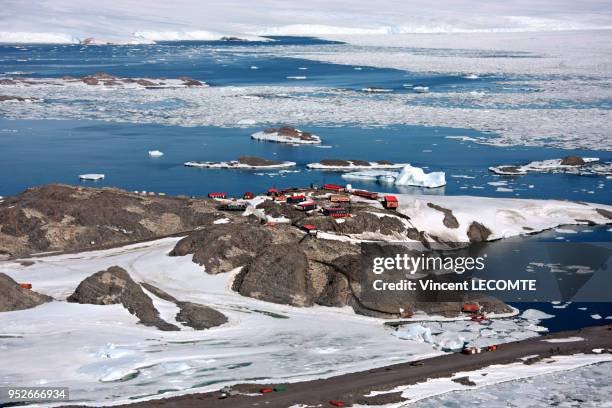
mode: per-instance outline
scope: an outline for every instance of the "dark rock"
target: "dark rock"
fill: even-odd
[[[176,316],[176,320],[181,323],[197,330],[202,330],[221,325],[227,322],[226,316],[212,308],[200,304],[189,302],[184,302],[180,301],[173,296],[151,284],[141,281],[140,285],[160,299],[174,303],[181,309]]]
[[[562,159],[561,164],[561,165],[576,166],[581,166],[585,164],[585,162],[583,158],[578,156],[567,156]]]
[[[135,81],[138,84],[142,86],[148,87],[149,86],[154,86],[158,85],[156,83],[146,79],[139,79]]]
[[[428,207],[435,209],[443,213],[444,215],[443,224],[448,228],[450,228],[455,229],[459,227],[459,223],[458,221],[452,212],[452,210],[441,207],[432,203],[427,203]]]
[[[209,307],[200,304],[189,302],[178,302],[177,305],[180,309],[180,311],[176,316],[176,320],[181,323],[197,330],[207,329],[221,325],[228,321],[227,317],[223,314]]]
[[[124,269],[117,266],[113,266],[106,270],[95,273],[81,282],[76,289],[74,293],[67,298],[68,302],[84,304],[106,305],[113,304],[121,304],[132,314],[139,318],[140,322],[147,326],[154,326],[163,331],[176,331],[180,330],[178,327],[161,319],[157,310],[154,306],[150,297],[146,295],[142,289],[129,275]]]
[[[324,159],[319,162],[319,163],[323,165],[330,166],[349,166],[350,164],[351,163],[347,160],[333,159]]]
[[[475,221],[473,221],[470,225],[467,232],[470,242],[482,242],[487,240],[487,239],[492,233],[488,228],[481,224]]]
[[[402,392],[390,392],[386,393],[380,394],[374,396],[358,398],[355,402],[357,404],[367,406],[379,406],[392,404],[396,404],[407,400],[408,399],[402,396]]]
[[[251,166],[268,166],[277,165],[283,163],[280,161],[275,161],[253,156],[243,156],[236,158],[239,163]]]
[[[275,202],[271,200],[265,200],[255,207],[264,211],[266,215],[276,218],[284,217],[289,219],[293,222],[296,222],[306,218],[307,215],[302,211],[300,211],[293,206],[288,204],[279,202]]]
[[[317,140],[312,134],[308,132],[304,132],[298,129],[288,126],[284,126],[280,128],[268,128],[264,130],[264,133],[277,133],[281,136],[289,137],[301,140],[308,141],[313,141]]]
[[[17,84],[17,81],[13,79],[2,78],[1,80],[0,78],[0,85],[13,85]]]
[[[190,231],[202,226],[211,225],[215,219],[229,216],[220,214],[211,200],[201,200],[164,196],[145,196],[111,188],[100,189],[59,185],[50,185],[29,189],[16,196],[6,197],[0,208],[0,250],[14,256],[20,256],[43,251],[60,251],[81,250],[120,245]]]
[[[178,242],[169,255],[174,256],[182,256],[193,253],[193,262],[204,265],[207,273],[213,274],[227,272],[248,263],[272,241],[272,236],[266,228],[254,223],[242,222],[221,224],[195,232]]]
[[[467,376],[464,377],[456,378],[451,379],[453,380],[451,381],[467,386],[475,386],[476,384],[474,381],[470,380],[471,379]]]
[[[612,211],[610,211],[605,209],[597,208],[596,211],[599,214],[604,217],[608,219],[612,219]]]
[[[297,306],[311,306],[313,302],[313,291],[309,277],[309,268],[307,256],[301,248],[293,244],[276,244],[268,246],[239,273],[233,282],[233,289],[243,295],[266,301]]]
[[[0,272],[0,312],[22,310],[32,308],[42,304],[54,300],[49,296],[40,294],[32,290],[21,288],[19,284],[6,274]]]
[[[23,102],[27,99],[19,96],[4,95],[0,95],[0,102],[10,101],[14,101]]]
[[[377,232],[386,235],[391,235],[394,233],[403,233],[406,229],[401,219],[394,216],[386,215],[380,217],[368,211],[355,211],[353,217],[345,219],[343,223],[337,223],[335,218],[323,216],[310,217],[304,223],[315,225],[319,230],[344,234],[361,234],[365,232]]]
[[[88,85],[98,85],[99,83],[98,79],[97,79],[93,77],[84,77],[83,79],[82,77],[82,82],[83,82]]]
[[[184,85],[189,86],[187,87],[198,86],[203,86],[203,84],[202,82],[186,76],[181,76],[183,77],[178,78],[183,81]]]

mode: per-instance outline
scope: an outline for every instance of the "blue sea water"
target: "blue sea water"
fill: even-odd
[[[246,191],[261,192],[270,187],[280,188],[328,183],[346,183],[339,173],[306,170],[305,165],[325,158],[384,160],[409,163],[427,170],[446,172],[448,186],[438,189],[401,188],[351,180],[354,187],[389,192],[576,200],[612,204],[610,179],[559,174],[533,174],[517,177],[499,177],[488,171],[488,167],[503,164],[517,164],[572,155],[596,157],[612,161],[612,153],[535,147],[497,147],[450,139],[446,136],[493,137],[473,130],[422,126],[395,126],[368,128],[354,126],[328,127],[313,126],[307,123],[294,124],[323,137],[324,147],[294,146],[253,141],[249,135],[262,128],[187,127],[77,120],[10,120],[0,117],[0,195],[14,194],[32,186],[50,183],[79,184],[78,174],[103,172],[107,178],[98,182],[81,182],[88,186],[112,186],[133,190],[204,196],[211,191],[223,191],[238,197]],[[82,76],[102,72],[125,77],[177,78],[184,75],[208,82],[211,86],[252,85],[321,86],[359,90],[368,87],[382,87],[398,92],[413,92],[408,84],[430,86],[432,91],[531,92],[527,89],[510,85],[513,79],[494,76],[472,79],[449,75],[430,75],[387,69],[338,65],[276,55],[275,50],[296,48],[325,47],[331,51],[341,44],[308,38],[275,37],[273,42],[193,42],[130,46],[103,46],[85,47],[77,45],[0,46],[0,72],[24,71],[28,77]],[[183,163],[190,160],[207,161],[231,160],[243,155],[254,155],[271,159],[296,161],[298,166],[287,171],[224,170],[186,168]],[[579,310],[576,304],[564,309],[553,309],[549,303],[536,306],[558,316],[548,322],[554,330],[604,323]],[[612,233],[605,228],[580,229],[578,234],[545,233],[533,239],[554,240],[562,235],[564,241],[612,241]],[[607,316],[612,315],[612,303],[588,304],[588,310]],[[150,158],[146,152],[155,149],[163,151],[164,157]],[[487,184],[501,180],[508,182],[503,186]],[[292,80],[289,76],[306,76],[306,80]],[[421,49],[422,53],[438,53],[444,51]],[[517,304],[521,309],[534,306]],[[487,57],[496,58],[501,55],[493,53]],[[510,57],[522,58],[518,52]]]

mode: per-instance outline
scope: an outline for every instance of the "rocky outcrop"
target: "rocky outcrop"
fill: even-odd
[[[612,211],[607,210],[605,209],[597,208],[596,211],[599,214],[608,219],[612,220]]]
[[[176,331],[180,330],[178,327],[165,321],[161,318],[150,297],[145,294],[140,285],[133,281],[129,274],[124,269],[117,266],[113,266],[106,270],[95,273],[81,282],[76,289],[74,293],[67,298],[68,302],[99,305],[121,304],[132,314],[139,318],[140,322],[147,326],[154,326],[163,331]]]
[[[169,255],[174,256],[182,256],[193,253],[193,261],[199,265],[203,265],[208,273],[213,274],[228,272],[249,262],[268,245],[272,242],[272,237],[269,231],[257,223],[245,221],[241,222],[215,225],[214,228],[209,228],[198,231],[179,241]]]
[[[195,303],[189,302],[178,302],[177,305],[180,309],[179,313],[176,316],[176,320],[181,323],[197,330],[203,330],[222,325],[228,321],[227,317],[223,314],[210,307]]]
[[[31,290],[23,288],[9,276],[3,273],[0,273],[0,312],[14,311],[32,308],[42,304],[53,300],[50,296],[44,295]]]
[[[578,156],[567,156],[562,159],[561,164],[561,165],[572,166],[581,166],[585,164],[585,162],[583,158]]]
[[[311,133],[302,131],[293,127],[285,126],[278,128],[268,128],[264,130],[264,133],[270,134],[275,133],[282,136],[299,140],[308,141],[316,141],[319,139]]]
[[[236,158],[238,163],[250,166],[255,166],[260,167],[278,165],[283,163],[282,161],[278,161],[266,159],[260,157],[252,156],[243,156]]]
[[[357,160],[359,159],[353,160],[331,159],[324,159],[319,162],[319,163],[326,166],[350,166],[351,164],[359,166],[370,166],[370,162],[363,160]]]
[[[203,84],[202,82],[186,76],[183,76],[178,78],[182,81],[185,86],[192,87],[203,86]]]
[[[199,200],[182,197],[154,196],[138,194],[112,188],[99,189],[61,185],[50,185],[29,189],[18,195],[5,198],[0,204],[0,252],[12,256],[20,256],[43,251],[69,251],[120,245],[190,231],[202,226],[209,225],[216,219],[233,216],[218,212],[211,200]]]
[[[492,233],[487,227],[478,222],[475,221],[470,224],[467,233],[470,242],[483,242],[487,240],[487,239]]]
[[[443,213],[444,215],[443,224],[448,228],[450,228],[455,229],[459,227],[459,223],[458,221],[452,212],[452,210],[444,208],[438,205],[431,203],[427,203],[428,207],[435,209]]]
[[[210,307],[196,303],[190,302],[184,302],[180,301],[173,296],[151,284],[144,282],[140,282],[141,286],[159,298],[166,301],[174,303],[179,307],[179,312],[176,316],[176,320],[182,324],[193,328],[197,330],[202,330],[207,329],[221,325],[229,321],[225,315]]]
[[[266,301],[297,306],[311,306],[313,302],[313,293],[309,275],[308,258],[301,248],[293,244],[279,244],[268,246],[243,268],[234,281],[233,289],[243,295]]]

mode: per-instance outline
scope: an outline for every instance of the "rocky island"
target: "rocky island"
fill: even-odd
[[[185,166],[190,167],[221,169],[276,169],[292,167],[296,165],[296,163],[291,161],[278,161],[266,159],[254,156],[240,156],[236,160],[216,162],[209,161],[205,162],[197,161],[191,161],[184,163]]]
[[[284,126],[279,128],[268,128],[262,131],[252,134],[251,137],[256,140],[280,143],[297,144],[320,144],[322,141],[320,137],[311,133],[303,131],[293,127],[288,126]]]
[[[400,169],[407,165],[404,163],[394,163],[386,160],[372,161],[361,160],[353,159],[355,160],[332,159],[324,159],[316,163],[309,163],[306,167],[310,169],[317,170],[343,171],[364,170],[381,170]]]

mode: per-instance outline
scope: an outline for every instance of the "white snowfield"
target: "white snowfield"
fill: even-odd
[[[319,136],[312,134],[312,140],[306,140],[295,137],[288,136],[282,135],[277,132],[271,132],[269,133],[262,131],[254,133],[250,136],[256,140],[272,142],[278,143],[295,144],[309,144],[309,145],[321,143],[321,139]]]
[[[601,225],[612,224],[612,220],[597,209],[612,212],[612,206],[601,204],[550,200],[476,197],[472,196],[451,196],[396,194],[400,205],[397,211],[411,218],[407,225],[442,239],[447,242],[469,242],[468,229],[473,222],[478,222],[491,231],[491,235],[487,239],[488,241],[535,233],[564,225],[585,225],[590,222]],[[445,215],[442,211],[429,207],[429,203],[450,210],[459,224],[458,228],[448,228],[443,222]],[[380,203],[354,196],[354,201],[361,201],[383,207]]]
[[[398,186],[412,186],[430,188],[438,188],[446,185],[445,172],[437,172],[425,173],[423,169],[406,164],[399,172],[381,171],[375,171],[377,170],[354,172],[342,175],[343,178],[351,180],[364,180],[392,184]]]
[[[347,159],[348,165],[334,165],[318,163],[310,163],[305,166],[308,168],[314,170],[346,171],[361,170],[370,170],[393,169],[400,169],[406,166],[406,163],[382,163],[374,161],[370,162],[369,161],[369,165],[363,165]]]
[[[205,168],[220,169],[275,169],[292,167],[296,166],[296,162],[289,161],[285,161],[281,163],[276,164],[264,165],[252,165],[241,163],[237,161],[217,162],[210,162],[190,161],[184,163],[184,166],[191,167]]]
[[[115,249],[32,259],[35,265],[25,267],[16,262],[0,262],[0,271],[19,281],[32,282],[34,290],[53,296],[58,300],[29,310],[0,313],[0,335],[2,339],[2,363],[0,367],[0,386],[23,384],[70,387],[71,398],[96,404],[127,402],[129,397],[156,397],[158,392],[181,393],[218,389],[227,384],[249,381],[272,382],[291,382],[331,376],[441,354],[430,345],[408,342],[392,336],[379,319],[355,315],[350,308],[300,308],[263,302],[240,295],[230,289],[234,273],[208,275],[188,257],[167,257],[179,238],[170,238]],[[229,323],[209,330],[195,331],[178,323],[181,332],[164,332],[137,324],[137,319],[120,305],[103,306],[74,304],[63,301],[85,277],[114,265],[123,266],[137,282],[148,282],[185,301],[197,302],[216,308],[229,318]],[[172,317],[176,310],[173,304],[153,296],[154,301],[163,316],[176,324]],[[36,356],[24,364],[24,355]]]
[[[30,1],[7,0],[0,22],[0,41],[17,42],[47,42],[70,43],[87,38],[95,38],[99,42],[111,42],[124,44],[163,40],[207,40],[230,36],[251,39],[259,35],[282,35],[315,36],[341,34],[350,35],[388,35],[402,33],[447,33],[474,32],[575,30],[610,26],[610,10],[595,0],[587,0],[579,2],[557,1],[545,8],[537,3],[516,0],[504,2],[473,1],[468,3],[447,1],[434,4],[424,0],[415,0],[408,2],[381,1],[374,4],[364,0],[343,0],[335,1],[313,0],[307,5],[294,1],[260,0],[255,8],[246,0],[235,0],[230,3],[217,0],[203,2],[195,0],[178,0],[171,2],[130,1],[112,0],[101,3],[91,3],[84,7],[78,0]]]

